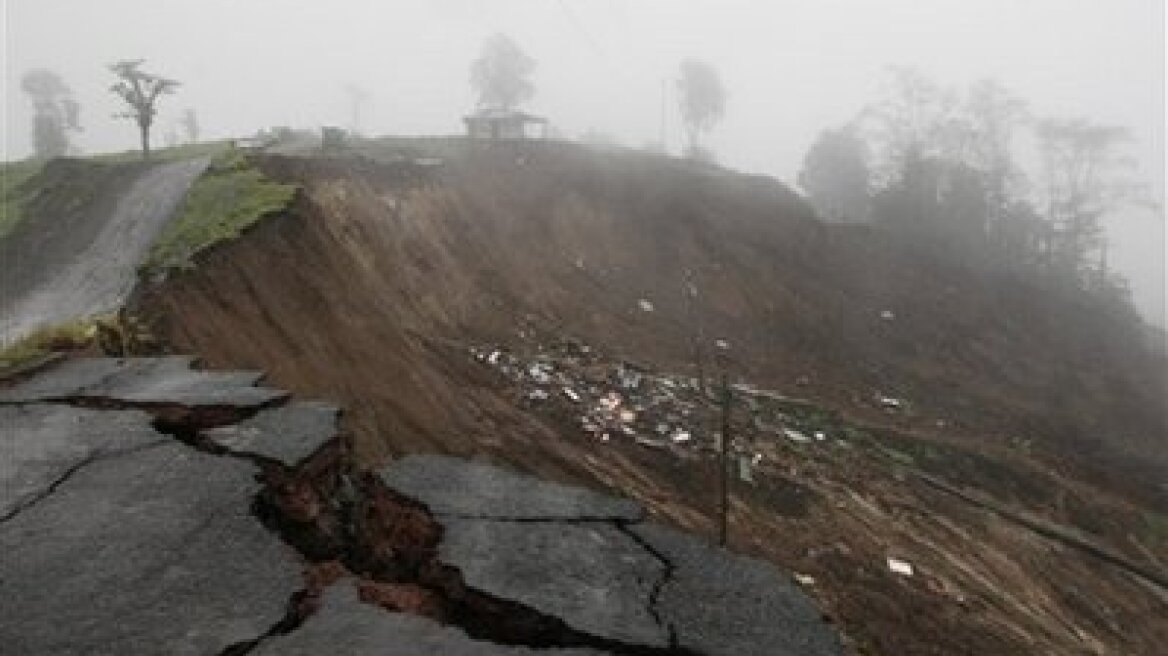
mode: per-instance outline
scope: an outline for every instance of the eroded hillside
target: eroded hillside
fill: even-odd
[[[437,452],[494,458],[546,477],[613,488],[641,500],[654,514],[682,527],[713,533],[717,500],[714,451],[717,407],[691,380],[728,371],[735,381],[782,395],[739,392],[731,420],[737,445],[755,464],[752,482],[734,482],[730,544],[801,572],[826,611],[864,653],[1152,653],[1167,639],[1164,590],[1134,570],[1161,571],[1168,554],[1162,491],[1165,371],[1134,332],[1085,302],[1049,295],[1008,276],[978,272],[895,245],[867,228],[825,228],[794,195],[772,181],[635,154],[605,154],[555,145],[462,152],[439,165],[360,158],[262,158],[268,176],[303,189],[290,208],[198,258],[198,266],[146,291],[138,304],[175,350],[200,354],[213,366],[264,368],[275,383],[298,394],[337,401],[360,456],[369,464],[411,452]],[[1137,567],[1126,569],[938,487],[932,479],[1036,517]],[[911,577],[888,571],[889,556],[914,563]]]

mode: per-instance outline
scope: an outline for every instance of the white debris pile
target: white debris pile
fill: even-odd
[[[504,377],[513,386],[516,402],[573,427],[597,442],[624,441],[681,455],[717,452],[720,448],[720,394],[685,376],[658,374],[628,361],[607,361],[588,345],[574,339],[540,340],[535,329],[525,330],[531,349],[524,348],[522,353],[497,346],[480,346],[469,349],[473,358]],[[780,443],[802,449],[841,444],[848,438],[847,429],[812,403],[742,383],[733,384],[734,451],[740,456],[738,477],[749,483],[762,458],[758,453],[758,440]]]
[[[561,340],[546,346],[540,345],[537,354],[524,356],[500,347],[473,347],[469,350],[474,359],[501,374],[517,387],[517,396],[521,403],[551,413],[574,416],[574,422],[584,434],[602,442],[621,438],[652,448],[697,450],[710,447],[708,438],[702,439],[714,404],[703,398],[696,382],[692,379],[651,374],[644,369],[628,362],[605,363],[600,361],[590,347],[576,340]]]

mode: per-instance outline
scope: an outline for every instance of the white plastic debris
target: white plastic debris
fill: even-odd
[[[897,398],[880,395],[879,398],[879,402],[882,407],[886,409],[899,409],[903,407],[903,401]]]
[[[815,431],[814,434],[814,438],[818,441],[822,441],[826,439],[826,433],[823,431]]]
[[[549,399],[549,393],[542,389],[533,389],[527,393],[527,399],[535,401],[541,401]]]
[[[738,473],[738,477],[741,482],[754,483],[753,474],[753,466],[751,458],[744,454],[737,457]]]
[[[895,315],[891,310],[885,309],[880,312],[880,318],[886,321],[890,321],[895,319]]]
[[[551,370],[551,366],[544,363],[533,363],[528,369],[528,373],[532,380],[539,384],[548,384],[551,380],[550,372]]]
[[[639,308],[644,312],[653,312],[654,308],[653,304],[649,300],[641,298],[643,299],[639,299],[638,304]]]
[[[598,405],[604,410],[609,412],[613,412],[621,405],[622,401],[620,395],[615,392],[609,392],[598,401]]]
[[[810,441],[810,438],[804,434],[794,429],[787,428],[783,430],[784,435],[793,442],[802,443],[806,443]]]
[[[752,464],[757,467],[762,461],[764,457],[762,453],[755,453],[751,460]]]
[[[638,436],[634,436],[635,443],[649,448],[662,449],[666,447],[665,443],[659,440]]]
[[[815,579],[811,576],[806,574],[798,573],[794,573],[793,577],[796,582],[803,586],[813,586],[815,583]]]
[[[580,396],[576,391],[569,387],[562,388],[563,395],[572,401],[578,403],[580,400]]]
[[[625,409],[620,411],[619,416],[621,422],[626,423],[633,423],[636,419],[636,414],[633,410]]]
[[[497,350],[493,350],[487,358],[488,363],[493,366],[498,364],[501,352]]]
[[[676,443],[682,443],[690,441],[692,437],[689,431],[682,430],[679,429],[671,435],[671,440]]]
[[[730,346],[729,342],[723,339],[719,339],[715,341],[715,345],[718,349],[723,350],[729,350]]]
[[[887,565],[890,571],[903,576],[910,577],[914,575],[914,569],[911,563],[896,558],[888,557],[887,560]]]
[[[622,388],[627,390],[639,388],[642,381],[642,375],[637,371],[621,366],[617,372],[619,383]]]

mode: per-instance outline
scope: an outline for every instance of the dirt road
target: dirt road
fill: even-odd
[[[126,299],[136,283],[136,271],[164,226],[171,219],[190,186],[208,165],[209,159],[200,158],[160,164],[141,171],[125,191],[108,203],[94,203],[86,211],[96,215],[74,217],[37,215],[11,235],[0,263],[0,278],[4,279],[0,295],[0,340],[10,342],[41,326],[50,325],[113,310]],[[93,234],[88,239],[78,239],[78,231]],[[45,223],[58,223],[47,231]]]

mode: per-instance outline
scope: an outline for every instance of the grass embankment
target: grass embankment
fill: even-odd
[[[100,318],[86,318],[59,325],[43,327],[8,345],[0,345],[0,376],[47,356],[56,351],[79,349],[93,343],[97,333],[97,324]]]
[[[178,212],[177,218],[170,223],[153,247],[143,267],[146,272],[155,273],[175,268],[191,268],[194,255],[217,243],[235,238],[247,228],[266,215],[285,209],[294,197],[297,187],[271,181],[250,163],[247,157],[237,152],[228,152],[216,157],[206,171],[192,186]]]
[[[157,162],[164,162],[188,159],[205,156],[210,156],[214,157],[223,156],[231,150],[231,140],[220,140],[177,145],[151,150],[150,161]],[[141,151],[136,149],[119,152],[94,154],[85,158],[90,160],[109,164],[124,163],[132,163],[142,161]]]
[[[0,239],[8,234],[17,224],[23,216],[23,205],[34,193],[33,185],[26,184],[43,168],[43,161],[29,159],[20,161],[0,164]]]

